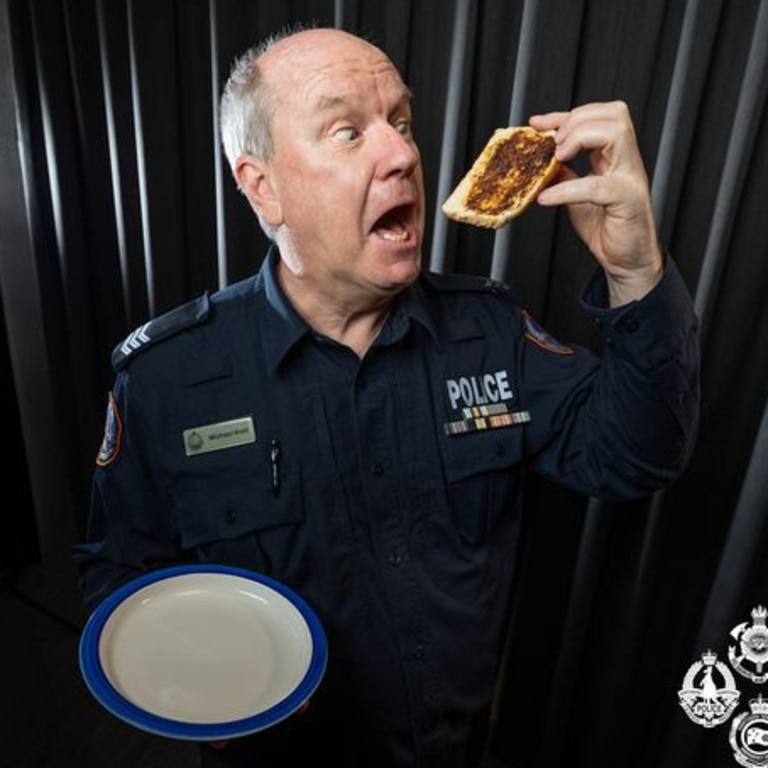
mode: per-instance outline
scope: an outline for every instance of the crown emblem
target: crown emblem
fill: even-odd
[[[738,645],[731,645],[728,650],[730,662],[736,672],[755,683],[760,685],[768,681],[768,629],[766,622],[768,611],[764,606],[758,605],[750,612],[754,623],[743,622],[732,629],[730,633],[734,640],[738,641]]]
[[[701,660],[694,662],[688,670],[678,693],[679,704],[693,722],[706,728],[711,728],[726,721],[731,715],[739,702],[740,693],[736,687],[734,678],[730,670],[724,663],[717,660],[717,654],[710,649],[701,655]]]
[[[731,725],[729,736],[729,741],[733,750],[734,760],[746,768],[768,767],[768,700],[763,699],[761,694],[758,698],[749,700],[750,712],[744,712],[736,716]]]
[[[712,728],[732,718],[728,737],[735,761],[745,768],[768,768],[768,693],[764,699],[761,691],[755,698],[748,699],[748,708],[735,712],[742,694],[735,685],[734,672],[759,686],[768,683],[768,605],[757,604],[749,613],[751,620],[739,623],[729,632],[732,642],[728,647],[728,664],[718,660],[718,655],[710,647],[688,669],[678,694],[679,704],[691,721],[706,728]]]

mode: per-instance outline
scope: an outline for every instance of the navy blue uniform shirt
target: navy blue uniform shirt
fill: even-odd
[[[514,566],[519,523],[518,486],[523,464],[581,493],[621,499],[647,495],[677,477],[684,467],[696,432],[698,408],[698,330],[690,299],[674,263],[668,259],[662,281],[642,300],[615,310],[607,309],[605,281],[599,271],[585,292],[582,307],[601,327],[606,345],[602,363],[586,349],[560,344],[536,325],[505,287],[479,277],[424,275],[397,300],[377,340],[362,360],[349,349],[314,332],[294,311],[277,285],[273,250],[256,276],[160,317],[133,333],[115,352],[116,376],[105,437],[95,474],[88,542],[76,549],[89,606],[144,569],[185,561],[221,563],[248,568],[280,580],[300,594],[317,612],[328,634],[329,666],[308,712],[216,752],[216,765],[233,764],[253,749],[254,765],[270,765],[268,755],[284,762],[296,745],[330,742],[337,765],[460,765],[472,718],[486,709],[492,696]],[[212,451],[198,450],[211,424],[252,424],[252,441]]]

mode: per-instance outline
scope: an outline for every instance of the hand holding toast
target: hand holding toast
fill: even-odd
[[[567,205],[570,219],[575,229],[606,272],[611,306],[619,306],[642,297],[654,287],[660,278],[663,266],[662,255],[658,244],[647,176],[639,150],[629,110],[625,103],[617,101],[606,103],[590,103],[566,112],[555,112],[530,117],[530,125],[540,131],[555,130],[556,156],[563,166],[557,179],[539,194],[537,201],[544,206]],[[588,153],[591,172],[583,177],[564,165],[582,152]]]

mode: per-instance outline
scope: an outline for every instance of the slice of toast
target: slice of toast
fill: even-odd
[[[561,165],[555,158],[554,131],[539,132],[527,125],[496,129],[472,166],[442,206],[444,214],[453,220],[478,226],[497,229],[505,225],[525,211],[544,187],[553,179]]]

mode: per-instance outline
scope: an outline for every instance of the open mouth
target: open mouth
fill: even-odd
[[[389,242],[398,243],[405,242],[409,237],[409,225],[412,215],[412,206],[408,205],[403,205],[392,209],[380,217],[376,222],[372,230],[377,236]]]

